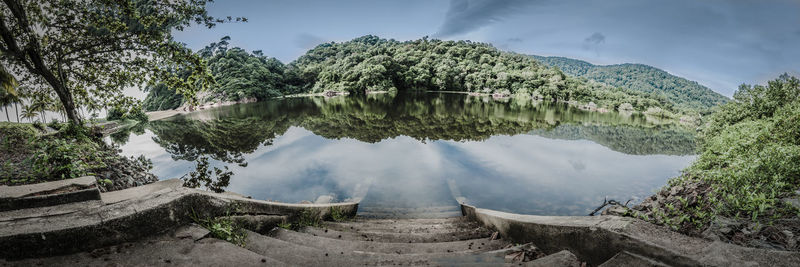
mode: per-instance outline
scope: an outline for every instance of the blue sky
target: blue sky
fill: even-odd
[[[800,0],[765,0],[757,1],[735,0],[676,0],[666,1],[644,0],[607,0],[573,1],[543,0],[533,1],[511,0],[502,1],[480,0],[427,0],[381,1],[284,0],[252,1],[218,0],[208,6],[210,14],[216,16],[245,16],[250,22],[226,24],[210,29],[195,27],[175,34],[176,39],[196,50],[226,35],[232,36],[232,44],[250,50],[259,50],[288,64],[318,43],[330,41],[345,41],[368,34],[399,40],[417,39],[426,36],[450,40],[466,39],[490,43],[503,50],[529,54],[563,56],[585,60],[597,64],[642,63],[664,69],[673,74],[697,81],[729,97],[740,83],[763,83],[785,72],[800,76]]]

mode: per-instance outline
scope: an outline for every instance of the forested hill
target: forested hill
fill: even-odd
[[[525,55],[500,51],[489,44],[466,41],[448,41],[423,39],[401,42],[368,35],[345,42],[320,44],[290,64],[284,65],[273,58],[266,57],[258,51],[248,52],[239,48],[228,48],[228,37],[197,52],[206,60],[217,83],[216,87],[207,89],[201,101],[225,101],[246,98],[263,99],[287,94],[312,92],[341,91],[359,94],[371,91],[453,91],[510,95],[521,97],[534,97],[539,99],[574,102],[611,110],[622,108],[643,111],[653,108],[676,111],[672,102],[660,95],[622,88],[567,75],[556,68],[548,67]],[[172,108],[176,104],[175,97],[165,87],[151,87],[145,106],[148,110]]]
[[[646,65],[638,64],[596,65],[580,60],[561,57],[543,57],[534,55],[533,58],[549,66],[557,67],[568,75],[582,77],[616,87],[622,87],[632,90],[644,92],[661,94],[681,108],[698,109],[707,109],[727,102],[728,98],[696,82],[672,75],[660,69]]]

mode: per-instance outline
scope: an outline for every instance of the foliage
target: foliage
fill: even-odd
[[[116,149],[97,138],[85,128],[75,124],[61,124],[59,131],[51,134],[44,134],[44,125],[39,124],[39,129],[34,124],[0,123],[0,162],[4,162],[0,169],[0,184],[9,185],[25,184],[65,179],[91,175],[101,178],[99,174],[107,174],[107,178],[115,179],[123,174],[115,166],[119,166],[120,162],[127,159],[118,155]],[[132,161],[136,166],[143,166],[145,170],[153,165],[143,158]]]
[[[212,237],[227,241],[241,247],[246,245],[247,232],[243,228],[238,225],[228,216],[212,218],[209,217],[205,218],[199,218],[193,210],[192,218],[196,223],[209,230]]]
[[[56,138],[40,144],[38,153],[34,154],[34,171],[43,172],[40,176],[48,175],[53,179],[65,179],[76,178],[88,174],[90,170],[103,167],[102,159],[98,158],[98,153],[86,153],[86,151],[97,151],[99,148],[95,142],[71,142],[67,140]]]
[[[297,91],[290,91],[284,81],[284,64],[274,58],[264,56],[261,51],[248,52],[238,47],[229,48],[230,37],[226,36],[218,42],[210,44],[196,53],[207,62],[211,74],[216,82],[215,86],[208,88],[204,94],[206,99],[197,99],[201,102],[214,101],[237,101],[247,99],[263,100],[288,94],[297,93]],[[184,103],[184,99],[172,89],[163,84],[147,87],[148,95],[144,101],[145,110],[157,110],[174,109]]]
[[[184,100],[182,95],[174,90],[170,90],[164,83],[158,83],[160,84],[146,86],[144,91],[148,93],[142,103],[144,110],[149,111],[168,110],[177,108],[183,104]]]
[[[626,103],[633,109],[643,111],[650,107],[660,107],[669,111],[673,103],[659,95],[609,86],[582,78],[569,77],[557,68],[547,68],[528,56],[500,51],[488,44],[465,41],[447,41],[422,39],[404,42],[383,39],[369,35],[347,42],[321,44],[286,66],[273,58],[266,58],[259,50],[249,53],[238,47],[228,49],[230,37],[226,37],[196,52],[206,60],[218,86],[207,89],[207,101],[239,100],[245,98],[261,100],[283,95],[309,92],[318,93],[331,91],[361,94],[371,91],[455,91],[479,93],[495,93],[523,98],[535,97],[541,99],[587,103],[592,101],[601,107],[614,110]],[[145,106],[148,110],[176,108],[182,102],[164,86],[150,87]]]
[[[557,67],[569,75],[582,77],[616,87],[621,87],[666,98],[680,108],[685,109],[693,109],[709,113],[713,107],[726,103],[729,99],[697,83],[670,74],[660,69],[640,64],[625,64],[601,66],[591,64],[584,61],[560,57],[550,57],[532,56],[537,60],[549,66]]]
[[[194,188],[202,186],[216,193],[221,193],[225,191],[224,188],[229,185],[230,179],[233,174],[232,172],[228,170],[227,166],[224,166],[224,170],[214,167],[213,170],[209,169],[208,157],[200,157],[197,162],[196,170],[189,173],[188,176],[185,175],[181,178],[184,182],[184,186]]]
[[[141,105],[137,104],[132,104],[127,110],[125,105],[116,105],[108,110],[107,117],[106,119],[110,121],[115,120],[134,120],[140,122],[148,122],[149,118],[142,109]]]
[[[25,95],[35,95],[50,99],[57,98],[67,118],[74,123],[80,122],[76,107],[84,106],[91,110],[98,110],[116,102],[124,87],[163,82],[193,102],[196,90],[206,87],[213,82],[202,60],[183,45],[171,39],[173,31],[180,31],[194,24],[211,27],[234,19],[217,19],[208,15],[205,9],[206,0],[148,1],[131,0],[119,1],[104,0],[92,1],[68,0],[48,0],[38,1],[6,0],[0,7],[0,52],[0,61],[12,73],[18,74],[20,82],[28,91]],[[187,71],[190,75],[183,77],[173,76],[173,70]]]
[[[330,209],[330,215],[332,220],[336,222],[341,222],[349,220],[348,216],[344,214],[343,210],[339,207],[333,205]]]
[[[447,41],[422,39],[404,42],[383,39],[369,35],[342,43],[327,43],[319,45],[287,66],[286,79],[290,86],[309,88],[314,92],[333,91],[347,91],[360,94],[369,91],[405,91],[414,90],[455,91],[535,96],[550,100],[588,102],[593,101],[603,107],[614,109],[622,103],[631,103],[638,111],[653,106],[662,106],[665,102],[628,90],[610,87],[583,79],[569,77],[557,68],[547,68],[528,56],[500,51],[488,44],[465,41]]]
[[[718,216],[746,219],[763,224],[769,224],[773,219],[796,215],[799,211],[784,204],[780,200],[794,195],[800,185],[800,144],[800,80],[785,74],[765,85],[742,85],[732,101],[722,106],[720,110],[712,115],[708,123],[701,131],[701,155],[680,177],[672,179],[666,191],[684,188],[688,185],[710,185],[710,191],[701,196],[701,201],[689,201],[684,205],[667,203],[666,213],[660,217],[672,219],[665,221],[678,226],[685,224],[701,228],[705,227]],[[674,218],[683,218],[677,222]]]

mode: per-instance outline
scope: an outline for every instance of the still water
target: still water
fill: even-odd
[[[622,201],[646,197],[675,176],[694,159],[695,144],[693,134],[683,127],[656,124],[639,115],[589,112],[561,104],[506,99],[500,100],[456,94],[427,93],[412,95],[377,94],[365,96],[292,98],[217,108],[154,122],[110,136],[109,141],[120,144],[124,155],[144,155],[154,162],[153,172],[161,179],[178,178],[195,169],[197,159],[206,156],[213,167],[227,167],[234,173],[226,190],[262,199],[289,202],[360,201],[359,214],[367,216],[385,217],[400,211],[412,214],[421,212],[441,216],[457,213],[457,199],[479,207],[517,213],[545,215],[586,215],[606,198]]]

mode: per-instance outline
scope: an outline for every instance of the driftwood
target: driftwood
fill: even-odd
[[[605,207],[611,205],[618,205],[622,206],[627,207],[629,203],[632,199],[630,199],[623,204],[613,199],[609,200],[605,196],[603,203],[603,204],[598,207],[592,212],[588,215],[590,216],[594,216],[594,215]]]

